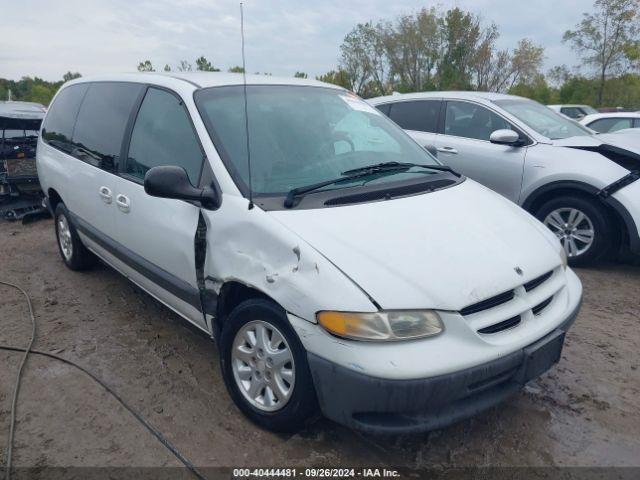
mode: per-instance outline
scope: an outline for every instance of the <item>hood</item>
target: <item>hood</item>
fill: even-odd
[[[640,153],[640,135],[612,133],[605,134],[576,136],[563,139],[552,140],[552,144],[555,146],[576,148],[589,149],[596,149],[603,145],[608,145],[625,149],[635,153]]]
[[[553,145],[563,147],[571,148],[599,153],[610,160],[628,170],[635,170],[640,169],[640,135],[610,133],[590,136],[577,136],[564,139],[554,140]]]
[[[456,310],[511,289],[547,272],[560,265],[559,245],[555,246],[542,225],[522,209],[495,193],[468,179],[456,186],[427,194],[372,203],[320,209],[272,211],[271,215],[323,255],[357,284],[384,309],[429,308]],[[524,272],[521,276],[516,271],[517,266]]]

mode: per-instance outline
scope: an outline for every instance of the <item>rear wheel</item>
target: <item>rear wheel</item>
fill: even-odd
[[[229,393],[240,410],[258,425],[273,431],[291,431],[299,428],[317,411],[317,402],[304,348],[290,325],[282,308],[267,299],[251,299],[242,303],[234,309],[223,325],[219,349],[223,377]]]
[[[61,256],[66,266],[72,270],[85,270],[95,265],[97,259],[82,243],[75,228],[71,222],[68,211],[63,203],[59,203],[55,210],[55,227],[57,242]]]
[[[559,239],[566,252],[570,265],[575,266],[587,266],[599,262],[608,252],[612,243],[610,220],[604,208],[595,201],[578,195],[567,195],[552,199],[543,204],[536,214],[537,218],[543,222]]]

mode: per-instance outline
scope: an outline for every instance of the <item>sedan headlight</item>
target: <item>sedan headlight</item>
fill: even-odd
[[[329,311],[322,311],[317,313],[318,322],[328,331],[333,334],[342,337],[355,340],[378,341],[396,341],[428,337],[438,335],[444,330],[444,326],[438,314],[430,310],[410,310],[406,311],[385,311],[369,313],[364,313]]]

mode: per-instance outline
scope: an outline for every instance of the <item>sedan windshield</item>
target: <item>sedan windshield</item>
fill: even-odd
[[[514,100],[495,100],[494,103],[513,115],[538,133],[553,140],[593,134],[588,129],[564,116],[534,101],[522,99]]]
[[[323,189],[336,189],[366,183],[383,183],[395,180],[442,173],[441,169],[423,169],[422,165],[440,166],[438,161],[377,110],[356,96],[345,91],[331,88],[303,86],[261,86],[251,85],[246,87],[251,164],[251,182],[249,182],[245,106],[242,86],[215,87],[198,91],[195,95],[196,103],[211,136],[226,166],[245,196],[251,183],[255,195],[285,195],[292,190],[332,180],[352,170],[390,162],[413,163],[419,167],[398,168],[369,175],[360,175],[357,180],[329,184]]]

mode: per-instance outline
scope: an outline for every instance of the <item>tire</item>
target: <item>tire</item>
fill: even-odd
[[[63,203],[59,203],[56,207],[54,217],[56,238],[60,254],[66,266],[72,270],[77,271],[85,270],[90,268],[96,264],[97,259],[82,243],[79,237],[76,229],[72,222],[68,211]]]
[[[610,250],[613,244],[611,221],[604,207],[596,201],[580,195],[564,195],[547,201],[539,208],[535,215],[541,221],[558,237],[565,249],[569,263],[573,267],[581,267],[594,265],[603,259]]]
[[[265,299],[250,299],[239,304],[224,322],[219,343],[220,362],[223,378],[230,395],[236,405],[248,418],[261,427],[275,432],[295,431],[304,426],[318,411],[316,395],[307,360],[306,351],[290,324],[283,309],[273,302]],[[267,334],[267,344],[262,344],[258,338],[259,331]],[[289,355],[292,361],[281,365],[276,364],[279,355],[282,362]],[[248,391],[254,383],[261,386],[254,388],[256,395]],[[289,386],[289,396],[281,395]],[[283,338],[284,343],[280,343],[277,333]],[[255,345],[251,346],[248,340],[255,340]],[[259,345],[266,347],[260,351]],[[278,394],[278,385],[282,386]],[[286,372],[292,370],[291,376]]]

